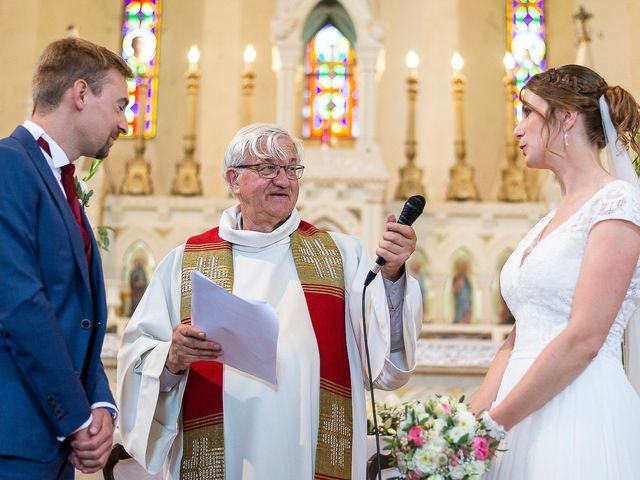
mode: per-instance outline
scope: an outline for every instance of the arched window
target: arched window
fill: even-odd
[[[333,139],[354,138],[358,137],[357,100],[356,80],[354,71],[356,63],[354,47],[355,35],[353,25],[345,10],[337,1],[324,1],[319,3],[309,17],[304,28],[305,52],[305,81],[302,114],[303,119],[302,130],[302,137],[306,139],[318,138],[325,146]]]
[[[128,80],[129,103],[125,112],[128,126],[127,137],[139,136],[141,106],[144,105],[144,138],[151,138],[155,136],[156,124],[158,77],[158,66],[161,7],[161,0],[124,0],[124,13],[123,18],[121,55],[133,70],[134,77]],[[146,98],[142,102],[142,92],[146,92]],[[143,83],[146,88],[140,88]]]

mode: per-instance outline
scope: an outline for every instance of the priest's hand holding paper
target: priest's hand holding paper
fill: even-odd
[[[193,362],[216,360],[223,353],[219,344],[207,339],[205,333],[201,330],[188,324],[178,324],[173,329],[171,344],[166,364],[167,369],[172,373],[177,374],[181,373],[189,367]]]

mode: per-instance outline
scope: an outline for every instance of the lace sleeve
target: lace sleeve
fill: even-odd
[[[605,188],[600,197],[594,204],[590,221],[589,230],[598,223],[607,220],[624,220],[640,226],[640,191],[625,181],[618,180],[611,183],[611,185]]]

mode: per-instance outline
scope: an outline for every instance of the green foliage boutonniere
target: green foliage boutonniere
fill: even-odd
[[[83,208],[89,207],[88,206],[89,201],[93,195],[93,189],[89,189],[87,182],[92,178],[103,161],[103,159],[93,159],[90,166],[88,174],[81,179],[75,176],[75,182],[78,198]],[[108,252],[110,244],[109,231],[115,232],[114,228],[107,226],[98,226],[96,240],[98,247]]]

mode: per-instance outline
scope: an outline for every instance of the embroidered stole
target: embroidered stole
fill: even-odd
[[[299,227],[291,236],[291,249],[298,276],[301,282],[318,346],[320,361],[319,423],[314,478],[318,480],[351,479],[352,425],[351,383],[346,340],[344,282],[342,259],[339,251],[329,234],[305,222],[301,222]],[[220,480],[225,478],[223,406],[223,365],[218,362],[198,362],[191,365],[182,404],[183,434],[183,453],[180,470],[181,480]],[[191,291],[191,271],[199,271],[230,293],[233,287],[233,266],[232,245],[220,238],[217,227],[187,240],[183,259],[181,285],[181,323],[190,323]]]

